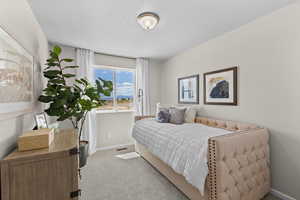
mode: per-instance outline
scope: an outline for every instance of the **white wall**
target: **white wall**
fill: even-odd
[[[300,3],[296,3],[279,10],[267,16],[263,17],[232,32],[223,35],[182,53],[172,58],[166,62],[162,68],[161,93],[162,103],[171,104],[177,103],[177,78],[189,75],[200,74],[200,104],[204,107],[202,115],[219,118],[229,119],[255,123],[269,128],[271,133],[271,149],[272,187],[299,200],[300,198],[300,161],[299,157],[300,149],[300,134],[299,129],[300,117],[300,108],[299,104],[300,94],[299,84],[300,76]],[[239,90],[239,106],[225,106],[203,105],[203,73],[237,65],[239,66]]]
[[[47,39],[40,26],[37,22],[33,14],[29,5],[26,0],[0,0],[0,26],[10,34],[14,38],[32,55],[33,55],[37,66],[44,63],[47,57],[48,51],[48,44]],[[20,135],[23,131],[32,129],[35,125],[33,113],[39,112],[41,108],[40,104],[36,102],[36,106],[34,112],[23,114],[6,119],[0,121],[1,132],[0,141],[0,159],[4,156],[15,147],[18,135]],[[41,76],[39,67],[35,68],[34,76],[35,80],[34,81],[35,95],[38,96],[41,90]]]
[[[121,112],[117,113],[98,113],[97,116],[97,130],[99,134],[98,133],[97,144],[97,148],[100,149],[116,146],[131,144],[134,144],[133,138],[131,136],[131,132],[134,121],[134,113],[132,112]]]

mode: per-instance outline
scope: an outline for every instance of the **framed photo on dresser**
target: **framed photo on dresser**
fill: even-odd
[[[35,119],[37,128],[40,129],[44,128],[48,128],[48,126],[46,116],[44,112],[42,113],[35,114]]]
[[[229,68],[210,72],[205,73],[204,76],[204,104],[221,105],[237,105],[237,73],[238,67],[231,67],[233,68]]]
[[[191,75],[193,76],[181,77],[183,78],[178,78],[178,103],[181,104],[199,104],[199,75]]]

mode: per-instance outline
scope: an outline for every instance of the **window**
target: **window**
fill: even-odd
[[[105,101],[105,105],[100,107],[99,106],[99,110],[133,110],[134,108],[135,85],[135,70],[131,69],[127,69],[110,67],[103,67],[99,66],[101,67],[95,67],[94,70],[94,79],[103,78],[101,79],[113,81],[113,86],[114,86],[112,94],[109,97],[101,95],[101,99]]]

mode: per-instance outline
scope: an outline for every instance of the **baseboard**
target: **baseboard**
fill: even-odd
[[[126,143],[128,144],[123,144],[110,146],[106,147],[97,148],[96,151],[110,150],[113,149],[120,148],[132,145],[134,145],[134,143]]]
[[[285,194],[277,190],[273,189],[271,189],[271,194],[276,197],[282,200],[296,200],[296,199]]]

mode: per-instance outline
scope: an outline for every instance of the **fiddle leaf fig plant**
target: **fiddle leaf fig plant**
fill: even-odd
[[[47,87],[43,91],[43,93],[38,100],[43,103],[47,103],[48,107],[44,110],[48,115],[57,117],[57,121],[69,120],[72,124],[74,128],[79,130],[79,140],[81,139],[83,126],[85,122],[88,112],[97,107],[104,105],[104,101],[101,100],[101,96],[110,96],[113,89],[113,82],[98,78],[93,86],[86,78],[76,78],[75,74],[66,72],[67,69],[75,69],[80,67],[68,64],[74,60],[69,58],[60,58],[62,50],[59,46],[54,46],[52,50],[50,50],[50,58],[47,60],[46,67],[43,73],[44,76],[47,80]]]

